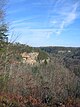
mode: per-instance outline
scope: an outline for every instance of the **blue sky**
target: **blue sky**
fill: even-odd
[[[10,33],[9,39],[11,40],[15,40],[15,38],[17,42],[23,43],[27,44],[31,46],[71,46],[80,47],[80,0],[9,0],[6,12],[7,12],[7,16],[6,18],[9,23],[10,29],[9,33]]]

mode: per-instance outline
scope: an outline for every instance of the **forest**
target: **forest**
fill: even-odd
[[[55,46],[45,47],[31,47],[25,44],[21,44],[16,42],[12,42],[12,43],[8,41],[8,28],[6,23],[4,19],[5,18],[5,14],[4,7],[6,3],[5,0],[0,0],[0,107],[80,107],[80,47],[59,47]]]

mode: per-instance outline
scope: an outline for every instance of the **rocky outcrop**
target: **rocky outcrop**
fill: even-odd
[[[36,64],[38,62],[36,61],[39,53],[37,52],[33,52],[29,53],[25,52],[21,54],[22,58],[23,58],[22,62],[25,63],[32,65]]]

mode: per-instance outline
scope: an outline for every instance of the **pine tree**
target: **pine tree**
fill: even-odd
[[[0,42],[3,41],[7,41],[8,37],[7,39],[7,35],[6,32],[8,31],[6,22],[5,21],[5,7],[7,0],[0,0]]]
[[[5,49],[6,42],[8,42],[8,37],[7,33],[8,29],[7,25],[5,21],[5,10],[6,0],[0,0],[0,54],[4,49],[5,51],[4,47]]]

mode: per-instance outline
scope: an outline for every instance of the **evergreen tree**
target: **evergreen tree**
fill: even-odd
[[[8,37],[7,33],[8,29],[7,25],[5,21],[5,7],[7,0],[0,0],[0,55],[3,51],[4,53],[4,51],[6,47],[6,42],[8,42]]]
[[[1,46],[2,42],[4,42],[8,41],[8,37],[7,36],[9,35],[6,34],[8,30],[7,25],[5,23],[5,7],[4,9],[6,2],[6,0],[0,0],[0,44]]]

